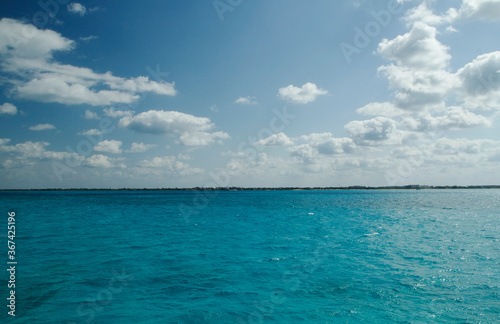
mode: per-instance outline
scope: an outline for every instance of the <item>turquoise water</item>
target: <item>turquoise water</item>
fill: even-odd
[[[0,291],[4,304],[0,317],[2,323],[367,323],[494,323],[500,320],[500,190],[383,190],[377,191],[319,191],[157,192],[153,191],[123,192],[0,192],[1,227],[0,256],[7,269],[7,212],[16,212],[16,318],[7,315],[8,271],[1,274]]]

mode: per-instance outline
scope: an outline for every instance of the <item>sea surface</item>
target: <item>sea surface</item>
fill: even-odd
[[[2,269],[0,285],[1,306],[0,323],[354,323],[500,323],[500,190],[474,190],[230,191],[100,191],[0,192],[1,236],[0,260],[6,270],[8,258],[7,233],[8,212],[15,212],[16,317],[9,316],[7,307],[9,272]]]

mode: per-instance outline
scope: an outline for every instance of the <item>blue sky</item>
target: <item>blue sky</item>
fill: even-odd
[[[4,3],[0,23],[0,188],[161,187],[397,185],[414,184],[446,185],[499,184],[500,138],[498,117],[500,94],[500,0],[413,1],[409,0],[371,1],[160,1],[70,2],[63,0],[47,0]]]

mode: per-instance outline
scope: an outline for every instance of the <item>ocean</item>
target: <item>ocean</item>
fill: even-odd
[[[12,271],[1,271],[0,292],[4,304],[0,316],[0,323],[364,323],[499,323],[500,317],[500,190],[382,190],[264,191],[94,191],[0,192],[1,229],[0,253],[5,270],[14,266],[14,289],[8,288]],[[8,238],[9,213],[14,213],[15,235]],[[15,294],[14,316],[8,314],[12,309],[11,289]],[[15,258],[8,260],[9,250],[15,244]]]

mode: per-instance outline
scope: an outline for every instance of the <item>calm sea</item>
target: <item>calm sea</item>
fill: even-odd
[[[1,192],[0,197],[1,227],[0,259],[5,269],[9,268],[7,236],[8,212],[15,212],[15,318],[8,315],[9,271],[2,270],[0,285],[1,305],[0,323],[373,323],[499,323],[500,317],[500,190],[375,190],[371,191],[271,191],[203,192],[171,191]]]

